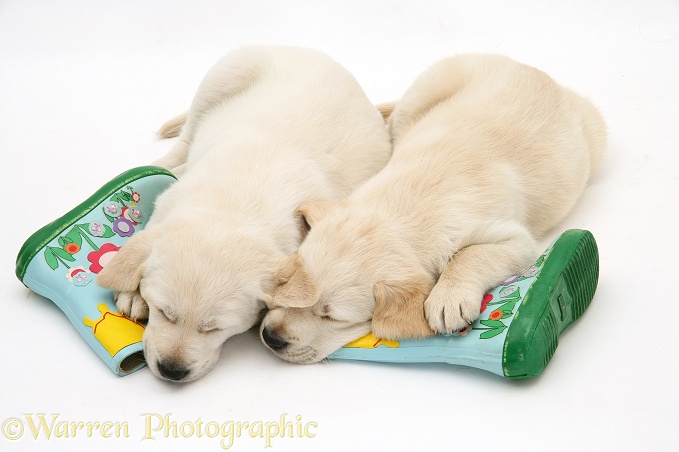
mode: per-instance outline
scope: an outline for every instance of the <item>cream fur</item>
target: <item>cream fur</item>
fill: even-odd
[[[312,228],[293,260],[303,278],[283,283],[260,329],[264,341],[279,356],[291,362],[304,363],[316,362],[346,343],[370,331],[381,337],[396,339],[457,331],[478,317],[483,293],[529,264],[536,256],[536,240],[565,217],[581,194],[605,147],[605,123],[590,102],[559,85],[543,72],[497,55],[467,55],[441,60],[420,76],[395,105],[385,104],[379,108],[389,123],[394,147],[393,157],[385,168],[341,203],[308,203],[299,208],[301,212],[313,212]],[[284,287],[294,283],[304,290]]]
[[[228,54],[207,73],[187,114],[170,120],[158,134],[170,137],[181,131],[178,141],[166,157],[156,162],[182,176],[158,198],[154,212],[145,230],[131,239],[97,277],[101,286],[118,290],[117,305],[122,312],[135,318],[149,317],[143,341],[148,367],[159,377],[180,381],[193,381],[209,371],[217,361],[223,341],[257,324],[276,287],[275,271],[284,259],[296,251],[305,230],[295,207],[312,200],[341,198],[384,166],[392,153],[389,135],[381,116],[349,73],[325,55],[311,50],[279,47],[248,47]]]

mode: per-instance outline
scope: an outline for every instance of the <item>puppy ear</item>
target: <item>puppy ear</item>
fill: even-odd
[[[303,203],[297,208],[296,213],[301,215],[302,220],[307,224],[307,231],[312,228],[321,220],[325,217],[328,212],[332,210],[336,203],[335,201],[320,200],[318,201],[312,201]]]
[[[142,278],[143,266],[150,253],[155,236],[151,230],[146,230],[138,233],[124,244],[117,253],[98,274],[96,280],[97,284],[101,287],[118,291],[133,291],[137,289]]]
[[[431,336],[435,334],[430,328],[424,313],[424,302],[429,292],[430,285],[426,279],[422,278],[403,283],[377,282],[373,287],[376,304],[372,321],[372,332],[378,338],[392,339],[421,338]]]
[[[311,228],[310,224],[308,222],[303,214],[298,209],[295,213],[295,219],[297,222],[300,235],[300,242],[303,242],[306,238]]]
[[[297,307],[299,308],[312,306],[318,299],[318,291],[314,282],[306,270],[302,261],[298,254],[293,254],[284,260],[277,270],[276,278],[278,286],[275,291],[274,296],[269,305],[269,308],[280,307]]]

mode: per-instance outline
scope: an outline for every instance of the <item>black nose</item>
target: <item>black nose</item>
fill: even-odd
[[[279,350],[286,346],[287,342],[282,338],[267,328],[262,329],[262,339],[266,345],[273,349]]]
[[[189,374],[189,370],[183,367],[175,365],[161,361],[158,361],[158,370],[161,375],[166,378],[170,380],[177,381],[181,380]]]

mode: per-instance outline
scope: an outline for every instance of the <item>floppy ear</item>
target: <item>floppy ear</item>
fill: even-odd
[[[424,313],[424,302],[429,293],[427,279],[417,279],[404,283],[377,282],[373,287],[376,304],[372,321],[372,332],[376,337],[388,339],[399,339],[428,337],[435,334],[430,328]]]
[[[306,270],[302,261],[298,254],[294,254],[285,259],[277,270],[276,278],[278,286],[275,291],[274,298],[270,301],[269,308],[280,307],[309,307],[316,303],[319,295],[316,286],[314,282]]]
[[[317,223],[325,217],[328,212],[332,210],[336,203],[335,201],[320,200],[318,201],[312,201],[303,203],[296,209],[296,213],[301,215],[303,221],[306,222],[307,230],[314,227]]]
[[[300,235],[300,242],[303,242],[306,238],[311,228],[311,227],[304,215],[299,210],[295,210],[295,219],[297,222]]]
[[[98,274],[96,280],[97,284],[104,288],[128,292],[136,290],[139,286],[143,270],[143,266],[147,258],[150,253],[155,236],[151,230],[146,230],[138,233],[124,244],[117,253]]]

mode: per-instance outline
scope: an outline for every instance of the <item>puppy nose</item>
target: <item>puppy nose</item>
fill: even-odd
[[[189,372],[189,370],[183,367],[167,363],[162,361],[158,361],[158,368],[159,372],[163,377],[174,381],[178,381],[184,378]]]
[[[262,338],[266,345],[273,349],[277,350],[282,348],[287,345],[287,342],[282,338],[268,329],[267,327],[262,330]]]

